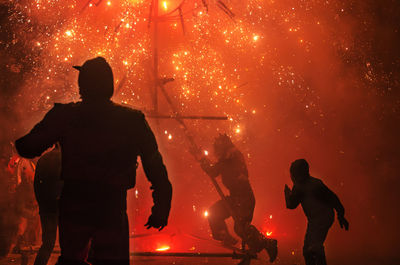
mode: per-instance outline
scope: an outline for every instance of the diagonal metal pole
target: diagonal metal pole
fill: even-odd
[[[158,89],[159,71],[158,44],[158,22],[159,24],[158,17],[159,1],[157,0],[153,0],[152,6],[153,16],[153,18],[152,16],[154,26],[153,31],[153,77],[154,81],[153,94],[153,109],[154,113],[158,113]]]
[[[153,106],[154,114],[158,116],[158,88],[160,88],[163,95],[172,110],[174,114],[174,118],[182,127],[185,135],[189,143],[194,150],[200,150],[195,141],[193,137],[190,133],[183,119],[179,115],[179,111],[173,103],[166,90],[163,83],[160,80],[158,76],[158,20],[158,0],[153,0],[152,4],[153,14],[154,14],[153,19],[154,26],[153,30],[153,43],[154,55],[153,62],[154,66],[153,73],[154,80],[153,99]],[[210,176],[212,182],[219,195],[234,219],[237,219],[232,209],[227,200],[225,195],[217,182],[214,178]]]
[[[221,198],[221,199],[225,204],[232,217],[236,220],[238,219],[235,214],[232,208],[228,202],[226,197],[215,178],[214,179],[211,175],[210,178],[217,192]],[[186,136],[191,146],[191,148],[197,152],[201,153],[200,149],[197,145],[189,131],[183,119],[177,118],[180,116],[176,116],[175,118],[182,126],[184,130]],[[174,105],[163,85],[164,84],[159,84],[161,90],[164,96],[174,113],[178,114],[178,110],[177,109]]]

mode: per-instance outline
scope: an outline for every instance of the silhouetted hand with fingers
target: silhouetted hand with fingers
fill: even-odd
[[[153,215],[150,215],[146,224],[145,225],[145,226],[147,229],[154,228],[159,230],[160,231],[167,225],[167,221],[165,220],[163,220]]]
[[[286,194],[290,194],[291,193],[291,189],[289,188],[287,184],[285,184],[284,193]]]
[[[349,222],[346,220],[344,216],[338,216],[338,220],[341,228],[344,228],[347,232],[349,228]]]

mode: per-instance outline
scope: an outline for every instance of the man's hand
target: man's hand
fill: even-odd
[[[285,184],[284,192],[286,196],[290,195],[291,191],[291,189],[289,188],[287,184]]]
[[[167,221],[162,220],[159,218],[153,215],[150,215],[146,224],[145,225],[146,228],[149,229],[153,227],[154,228],[159,230],[160,231],[167,225]]]
[[[345,216],[338,216],[338,220],[341,228],[344,228],[347,232],[349,228],[349,222],[343,217]]]

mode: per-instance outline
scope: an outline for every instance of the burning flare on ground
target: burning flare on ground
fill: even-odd
[[[170,246],[166,245],[164,245],[160,247],[155,250],[159,252],[168,251],[170,248]]]

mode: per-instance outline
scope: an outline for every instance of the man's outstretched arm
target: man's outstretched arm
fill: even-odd
[[[62,104],[56,104],[45,116],[42,121],[35,125],[33,129],[26,135],[20,138],[15,142],[15,146],[20,156],[27,158],[33,158],[39,156],[58,141],[58,137],[57,132],[60,128],[59,122],[60,118],[58,114]]]
[[[140,144],[140,155],[144,171],[148,179],[151,183],[152,195],[154,204],[152,208],[152,213],[146,225],[148,229],[152,227],[162,230],[167,224],[171,206],[172,192],[172,186],[168,178],[167,170],[163,162],[162,157],[158,149],[157,143],[154,135],[143,115],[141,118],[142,134],[142,140]]]

